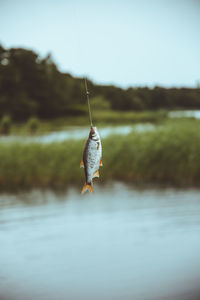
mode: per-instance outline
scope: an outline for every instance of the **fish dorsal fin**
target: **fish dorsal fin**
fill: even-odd
[[[101,157],[100,161],[99,166],[103,166],[102,159]]]
[[[84,168],[84,165],[83,158],[80,163],[80,168]]]
[[[97,178],[95,177],[99,178],[100,174],[99,176],[99,170],[98,170],[94,173],[93,178]]]

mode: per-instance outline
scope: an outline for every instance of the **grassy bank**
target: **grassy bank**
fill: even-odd
[[[144,122],[152,123],[156,123],[156,124],[161,122],[167,118],[167,112],[164,110],[155,111],[129,112],[120,112],[108,110],[106,111],[100,111],[94,110],[92,114],[94,123],[98,125],[99,127],[103,126],[112,125],[127,125],[139,123],[146,123]],[[52,120],[40,121],[40,124],[36,133],[41,134],[49,132],[54,131],[64,130],[70,126],[88,126],[89,122],[89,116],[88,115],[84,116],[76,116],[72,117],[60,118]],[[11,134],[16,134],[25,135],[30,134],[30,130],[26,123],[20,123],[22,124],[13,123],[11,129]]]
[[[103,162],[104,166],[100,171],[101,175],[100,182],[105,182],[109,180],[120,180],[133,183],[156,183],[178,185],[184,186],[200,185],[200,121],[191,121],[174,122],[168,123],[164,126],[152,132],[144,133],[133,133],[127,136],[113,136],[103,140]],[[68,141],[61,143],[54,143],[49,145],[33,144],[0,144],[0,185],[1,189],[8,189],[28,187],[48,187],[57,188],[64,187],[70,184],[75,184],[81,187],[84,182],[83,170],[79,166],[85,141]]]

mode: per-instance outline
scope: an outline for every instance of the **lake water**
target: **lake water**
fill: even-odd
[[[200,110],[187,110],[183,111],[173,111],[169,112],[168,116],[171,118],[191,118],[200,119]]]
[[[4,299],[3,295],[12,300],[56,300],[91,300],[104,300],[124,299],[129,300],[194,299],[200,283],[200,190],[191,189],[187,190],[165,189],[140,189],[118,183],[100,187],[96,182],[94,195],[88,194],[81,196],[77,190],[70,189],[64,193],[56,194],[49,190],[45,191],[35,190],[14,195],[1,194],[0,199],[0,299]]]

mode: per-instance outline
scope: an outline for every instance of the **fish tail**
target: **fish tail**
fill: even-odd
[[[88,189],[90,193],[93,193],[93,188],[91,183],[85,183],[85,184],[82,189],[82,193],[81,191],[82,194],[86,192]]]

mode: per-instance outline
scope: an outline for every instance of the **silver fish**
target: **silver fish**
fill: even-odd
[[[102,161],[102,147],[100,137],[96,127],[91,126],[89,136],[85,145],[84,151],[83,154],[83,158],[81,161],[80,167],[84,167],[86,182],[82,189],[82,193],[86,192],[88,189],[92,194],[93,192],[93,181],[92,183],[93,178],[98,177],[99,177],[99,166],[103,166]]]

